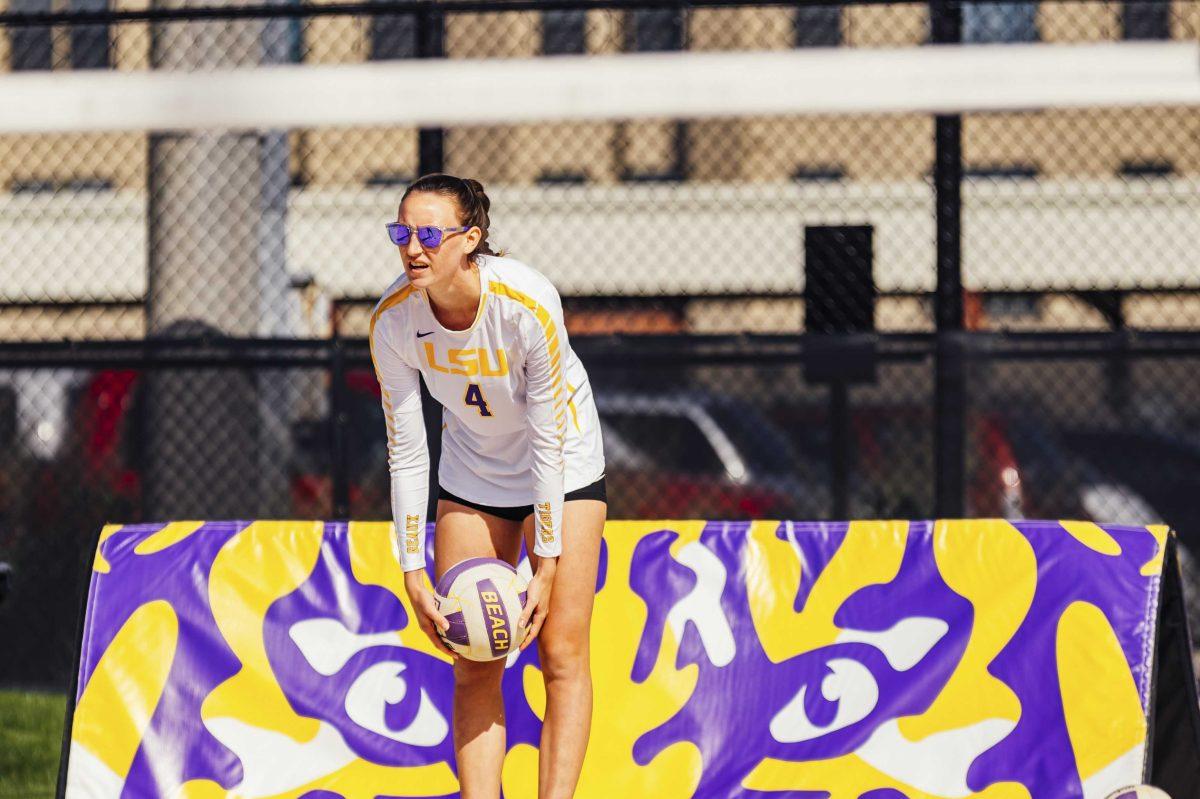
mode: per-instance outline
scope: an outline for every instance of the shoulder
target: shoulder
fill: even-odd
[[[386,315],[395,315],[398,309],[402,309],[404,302],[412,296],[415,292],[406,274],[401,276],[391,284],[383,293],[372,312],[371,325],[373,329],[377,322]]]
[[[518,305],[523,306],[536,314],[539,309],[561,315],[561,300],[556,289],[547,277],[529,265],[515,259],[501,256],[487,256],[487,271],[489,283],[489,291]]]

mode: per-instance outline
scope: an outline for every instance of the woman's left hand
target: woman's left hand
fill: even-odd
[[[518,624],[523,628],[530,627],[520,647],[522,651],[531,644],[537,636],[549,611],[552,588],[557,562],[557,558],[540,558],[539,568],[527,586],[526,602]]]

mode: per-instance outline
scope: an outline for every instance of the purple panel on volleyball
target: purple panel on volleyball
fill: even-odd
[[[497,571],[481,567],[497,567],[516,576],[516,570],[505,561],[495,558],[479,557],[468,559],[454,565],[438,580],[434,590],[440,598],[454,597],[457,601],[446,608],[449,628],[440,636],[449,643],[468,648],[471,642],[471,623],[463,609],[466,602],[478,602],[483,626],[475,634],[487,636],[493,658],[502,657],[524,636],[515,636],[520,610],[512,608],[511,601],[500,600],[501,592],[496,583],[483,576],[490,573],[495,578]],[[463,575],[474,569],[480,569],[480,579],[462,581]],[[527,600],[527,591],[521,591],[517,594],[521,609]],[[482,639],[477,642],[482,645]]]
[[[445,640],[465,647],[469,642],[466,622],[463,613],[459,611],[445,615],[450,627],[440,636]]]

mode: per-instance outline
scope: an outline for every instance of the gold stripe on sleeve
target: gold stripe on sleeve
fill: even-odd
[[[556,430],[560,443],[563,442],[566,422],[565,414],[558,411],[562,403],[563,385],[559,340],[559,336],[553,318],[547,309],[530,296],[498,281],[490,281],[489,286],[490,292],[517,302],[531,311],[542,328],[548,350],[551,380],[554,386],[554,411],[556,415]]]
[[[407,299],[413,292],[412,284],[407,284],[390,295],[385,296],[379,303],[372,315],[370,321],[368,341],[374,370],[386,408],[385,415],[386,430],[389,446],[394,440],[394,422],[392,416],[394,407],[381,377],[375,357],[373,333],[378,320],[383,313]]]

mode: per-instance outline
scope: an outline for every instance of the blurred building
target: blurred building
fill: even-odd
[[[890,330],[930,329],[933,119],[923,115],[861,116],[497,126],[449,129],[444,133],[445,170],[478,177],[496,193],[498,243],[544,268],[577,304],[584,329],[612,328],[612,318],[644,330],[802,330],[802,303],[796,283],[805,224],[870,224],[876,229],[877,327]],[[1120,318],[1154,327],[1200,326],[1200,295],[1179,276],[1187,242],[1193,240],[1200,169],[1200,115],[1190,108],[972,114],[964,117],[964,279],[982,298],[983,317],[1008,327],[1103,328],[1113,321],[1095,295],[1122,291]],[[147,139],[143,134],[0,136],[0,235],[22,245],[0,247],[0,324],[11,323],[20,338],[61,337],[85,323],[100,337],[141,336],[143,320],[134,309],[145,295]],[[928,13],[922,4],[881,6],[614,11],[506,12],[446,15],[441,46],[450,59],[644,51],[920,46],[928,41]],[[299,334],[322,335],[330,321],[318,315],[331,301],[368,302],[395,269],[389,253],[357,239],[393,210],[399,189],[419,172],[416,129],[342,129],[289,132],[288,266],[295,278]],[[1200,28],[1200,3],[1003,3],[964,7],[963,39],[973,42],[1091,42],[1130,39],[1195,39]],[[7,29],[0,38],[0,70],[148,69],[152,60],[152,26],[138,23]],[[292,61],[327,64],[418,57],[421,33],[415,16],[329,16],[270,23]],[[714,249],[705,213],[712,203],[731,202],[785,233],[758,250],[749,278],[672,259],[670,253]],[[662,268],[647,270],[606,235],[634,211],[675,232],[647,257]],[[106,243],[65,252],[55,229],[89,227]],[[655,297],[654,304],[610,302],[600,320],[588,318],[586,297]],[[586,250],[612,248],[606,260],[583,263],[571,244],[583,241]],[[9,0],[10,11],[50,10],[52,0]],[[1120,227],[1139,232],[1123,250],[1109,242]],[[362,333],[363,312],[350,309],[345,332]],[[24,312],[31,304],[62,306],[54,316]],[[730,187],[742,193],[718,200],[703,187]],[[102,7],[103,0],[69,0],[71,10]],[[730,321],[732,300],[751,310]]]

